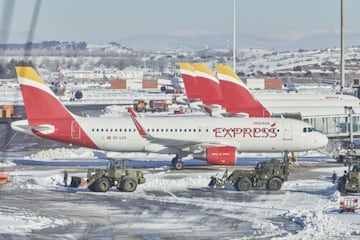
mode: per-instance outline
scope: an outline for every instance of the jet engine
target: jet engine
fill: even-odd
[[[206,148],[203,152],[193,154],[194,158],[207,161],[207,163],[214,165],[235,165],[237,158],[237,151],[235,147],[229,146],[222,146],[218,147],[210,147]]]

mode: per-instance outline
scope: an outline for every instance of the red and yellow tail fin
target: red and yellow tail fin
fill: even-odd
[[[20,86],[24,102],[26,114],[30,125],[35,125],[42,124],[45,120],[48,124],[48,120],[55,119],[73,119],[72,115],[65,107],[58,98],[32,67],[24,66],[16,67],[16,72]]]
[[[38,136],[45,138],[86,147],[97,148],[97,146],[81,126],[81,119],[83,118],[74,115],[62,104],[58,98],[32,67],[25,67],[15,67],[23,98],[28,125],[28,131]]]
[[[186,93],[188,99],[200,99],[200,93],[195,74],[193,67],[188,63],[179,63],[180,70],[184,84],[185,89]]]
[[[218,65],[215,67],[222,92],[223,93],[224,105],[227,111],[231,113],[248,113],[250,117],[269,117],[271,114],[265,107],[253,94],[229,66],[225,65]]]
[[[223,99],[222,93],[220,87],[218,79],[217,79],[205,64],[199,63],[195,63],[197,64],[193,64],[193,65],[195,72],[196,77],[200,91],[201,97],[202,102],[209,105],[216,104],[222,105]]]

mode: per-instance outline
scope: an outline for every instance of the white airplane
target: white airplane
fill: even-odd
[[[11,126],[13,130],[61,142],[96,149],[119,152],[151,152],[165,154],[176,154],[171,163],[175,169],[182,169],[184,165],[181,159],[186,156],[192,154],[194,158],[205,160],[210,164],[225,165],[235,165],[238,152],[267,152],[304,151],[322,148],[328,143],[327,137],[321,133],[314,130],[309,124],[293,119],[271,118],[215,118],[208,116],[197,117],[193,116],[185,116],[174,119],[167,117],[154,117],[138,118],[132,114],[127,117],[105,118],[81,117],[70,113],[32,67],[15,67],[24,102],[27,120],[23,120],[12,122]]]
[[[216,65],[217,76],[219,80],[221,89],[224,89],[223,83],[227,83],[227,87],[224,91],[228,93],[227,98],[224,96],[225,105],[227,110],[232,109],[236,111],[246,111],[247,107],[250,111],[257,109],[260,114],[256,115],[254,111],[250,116],[294,116],[300,117],[323,116],[328,116],[338,114],[346,114],[345,107],[351,107],[355,113],[360,113],[360,102],[358,98],[348,95],[296,94],[281,93],[279,94],[253,94],[228,65]]]
[[[223,100],[221,104],[228,114],[247,114],[251,117],[283,116],[299,118],[317,116],[328,116],[337,114],[342,115],[346,114],[346,107],[351,107],[354,113],[360,113],[360,101],[356,97],[348,95],[314,94],[290,94],[286,93],[270,94],[256,94],[252,93],[230,67],[225,65],[216,65],[215,67],[219,83],[218,88],[221,89]],[[212,73],[208,71],[203,71],[202,75],[204,80],[201,85],[196,86],[200,89],[205,88],[210,84],[214,88]],[[184,63],[179,65],[183,79],[187,76],[188,82],[197,80],[197,76],[194,71],[194,77],[188,74],[190,71],[183,71],[184,66],[188,66]],[[185,92],[193,91],[194,86],[189,85]],[[189,104],[192,106],[199,105],[199,102],[195,103]],[[213,97],[216,98],[216,91],[213,91]],[[184,81],[185,88],[188,83]],[[203,63],[203,68],[207,68]],[[199,99],[202,100],[202,94]]]

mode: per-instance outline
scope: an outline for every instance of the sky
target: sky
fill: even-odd
[[[0,41],[23,43],[29,39],[35,42],[51,40],[68,41],[84,41],[94,43],[120,42],[124,39],[135,36],[162,35],[195,37],[207,34],[212,35],[231,34],[233,30],[233,0],[183,0],[179,1],[159,0],[109,0],[105,1],[91,0],[67,0],[57,1],[53,0],[41,1],[39,12],[32,36],[27,35],[37,0],[0,0],[1,15],[0,20]],[[237,34],[284,39],[292,41],[314,34],[340,31],[340,0],[236,0],[236,30]],[[359,14],[360,0],[344,0],[345,28],[346,33],[360,33]]]

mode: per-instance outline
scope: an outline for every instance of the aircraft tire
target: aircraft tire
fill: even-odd
[[[121,187],[124,192],[133,192],[135,191],[137,187],[137,183],[135,179],[131,177],[126,177],[122,182]]]
[[[103,177],[99,178],[94,184],[95,184],[95,188],[96,192],[104,192],[108,191],[108,190],[110,187],[110,183],[108,179],[109,178]]]
[[[184,165],[183,161],[177,158],[174,158],[172,161],[172,165],[175,170],[180,170],[184,169]]]
[[[237,190],[242,191],[246,191],[250,190],[251,184],[251,182],[248,177],[245,177],[238,179],[236,183],[237,187],[235,187]]]
[[[280,189],[282,185],[282,181],[281,179],[277,177],[274,177],[268,181],[267,185],[267,189],[269,190],[276,191],[280,190]]]

